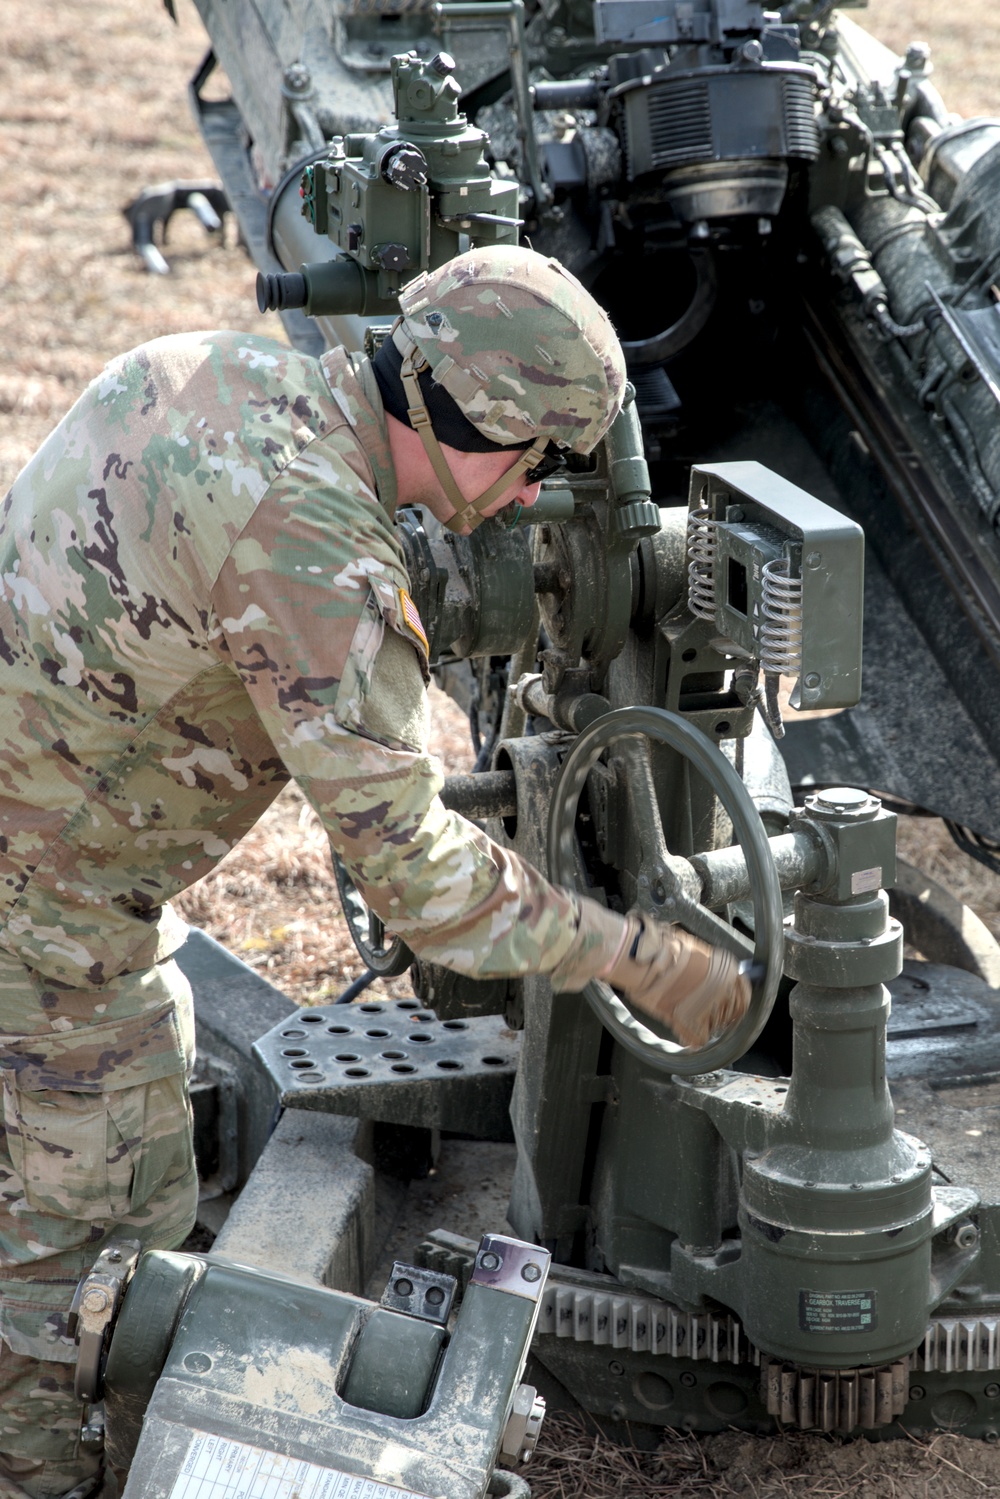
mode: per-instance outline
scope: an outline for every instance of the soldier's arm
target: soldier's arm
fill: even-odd
[[[361,894],[391,930],[434,961],[479,976],[554,970],[572,952],[579,956],[602,943],[580,929],[580,902],[440,803],[441,768],[427,752],[427,703],[417,643],[389,623],[387,604],[406,576],[383,512],[363,495],[305,486],[293,475],[274,487],[229,555],[212,591],[216,649],[238,672],[277,753],[318,814]]]
[[[697,1042],[743,1012],[750,992],[729,954],[718,955],[678,929],[625,918],[549,883],[538,871],[440,803],[440,764],[427,754],[427,704],[415,631],[408,628],[399,587],[406,577],[379,507],[345,506],[340,529],[329,521],[316,531],[316,497],[305,503],[294,489],[275,493],[282,507],[262,506],[227,560],[213,592],[219,649],[237,669],[276,751],[319,815],[362,896],[387,925],[422,956],[478,977],[548,973],[555,988],[577,990],[593,977],[608,976],[642,1008],[673,1025],[681,1040]]]

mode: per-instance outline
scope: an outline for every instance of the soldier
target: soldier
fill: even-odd
[[[542,475],[560,452],[589,453],[621,406],[625,377],[621,348],[603,311],[560,265],[524,249],[474,250],[404,289],[401,319],[373,362],[338,349],[316,360],[267,339],[232,333],[165,337],[111,363],[20,474],[5,502],[0,539],[0,638],[3,753],[0,762],[0,1052],[6,1144],[0,1155],[0,1493],[22,1498],[97,1491],[101,1459],[82,1447],[66,1313],[77,1280],[114,1233],[160,1248],[180,1244],[194,1220],[196,1192],[186,1080],[192,1057],[191,993],[172,957],[186,930],[167,902],[210,870],[250,828],[290,776],[299,783],[362,895],[389,927],[429,960],[478,976],[546,972],[557,989],[576,991],[598,974],[691,1041],[742,1013],[749,995],[734,960],[669,927],[621,916],[558,888],[440,803],[441,769],[426,753],[426,642],[392,523],[397,504],[422,503],[451,528],[466,530],[510,503],[533,504]]]

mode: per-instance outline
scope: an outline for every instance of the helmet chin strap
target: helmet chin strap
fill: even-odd
[[[517,462],[478,497],[470,501],[463,496],[451,471],[432,428],[429,414],[419,385],[418,374],[428,364],[412,340],[408,340],[403,353],[400,376],[408,403],[407,414],[411,425],[419,437],[444,494],[457,513],[444,524],[449,531],[460,533],[467,527],[474,530],[486,517],[484,512],[521,476],[540,462],[548,446],[548,438],[537,437],[526,451],[522,452]]]

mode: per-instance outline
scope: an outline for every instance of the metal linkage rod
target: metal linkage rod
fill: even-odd
[[[833,876],[828,852],[813,834],[798,829],[792,832],[772,837],[768,840],[782,890],[794,890],[820,882],[827,883],[825,876]],[[730,902],[747,899],[750,894],[750,881],[745,854],[738,845],[691,856],[690,862],[702,883],[701,902],[711,910],[719,910]]]
[[[441,793],[441,799],[445,807],[469,818],[482,819],[493,817],[517,816],[517,795],[514,771],[492,771],[475,774],[453,775],[447,778]]]

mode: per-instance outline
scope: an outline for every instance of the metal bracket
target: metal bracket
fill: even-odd
[[[200,1051],[190,1088],[195,1124],[195,1138],[200,1174],[205,1168],[203,1154],[209,1157],[212,1166],[199,1181],[199,1196],[201,1201],[213,1200],[236,1187],[239,1176],[238,1078],[235,1069],[222,1059]]]
[[[141,1244],[134,1240],[112,1240],[105,1247],[91,1269],[78,1284],[68,1315],[68,1333],[77,1340],[79,1352],[74,1379],[74,1392],[77,1398],[91,1404],[101,1399],[103,1391],[103,1367],[109,1332],[142,1250]]]
[[[452,1275],[402,1262],[395,1261],[379,1305],[446,1327],[456,1294],[458,1281]]]
[[[485,1234],[481,1240],[470,1278],[470,1285],[480,1285],[536,1301],[541,1299],[551,1259],[549,1252],[542,1248],[505,1235]]]
[[[165,244],[168,222],[175,212],[183,208],[190,209],[209,233],[221,230],[226,212],[231,208],[224,189],[212,181],[170,181],[145,188],[122,212],[131,226],[133,247],[151,273],[162,275],[169,274],[170,267],[154,240],[154,229],[158,223],[161,227],[161,239]]]

